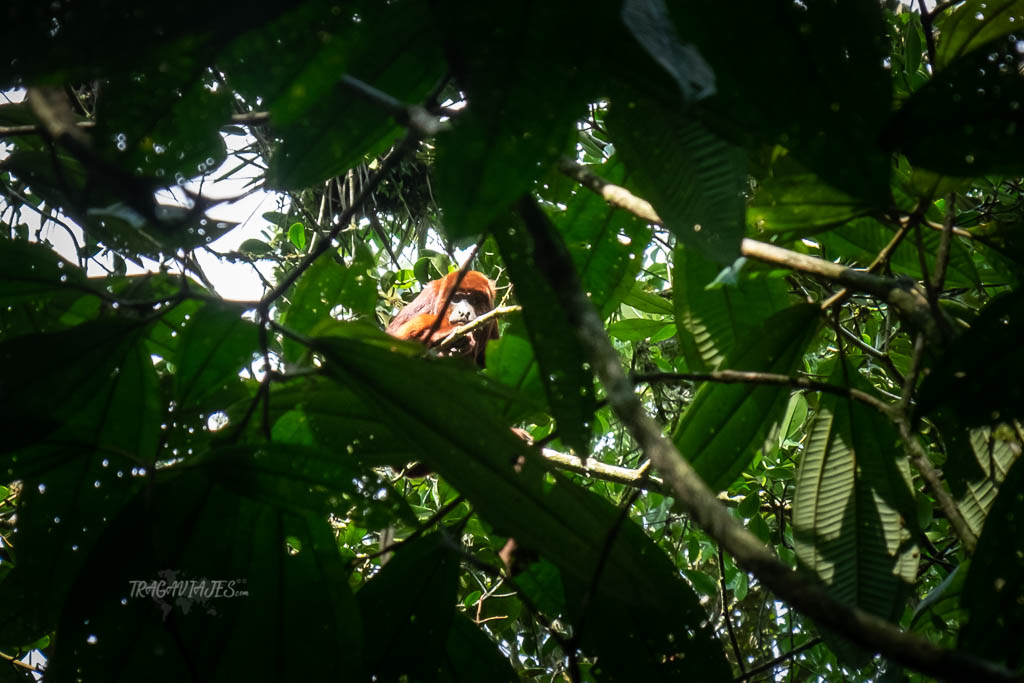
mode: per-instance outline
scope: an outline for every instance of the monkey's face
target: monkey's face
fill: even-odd
[[[477,318],[480,313],[474,305],[471,294],[459,292],[454,296],[450,305],[450,312],[448,318],[449,323],[453,325],[463,325]]]

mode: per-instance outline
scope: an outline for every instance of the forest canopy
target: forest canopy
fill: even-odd
[[[1016,359],[1024,332],[1024,127],[1024,1],[976,0],[909,7],[894,1],[740,0],[726,4],[653,0],[499,6],[450,0],[155,3],[7,1],[0,19],[0,221],[0,669],[3,680],[205,681],[270,680],[765,680],[1024,681],[1024,362]],[[384,333],[401,309],[442,277],[486,283],[494,310],[429,347]],[[225,220],[224,209],[256,193],[274,193],[275,210]],[[247,300],[224,296],[223,273],[245,271],[260,283]]]

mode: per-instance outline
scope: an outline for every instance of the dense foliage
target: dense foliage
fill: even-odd
[[[1024,670],[1024,492],[1022,383],[1024,172],[1024,1],[945,2],[926,15],[893,2],[805,1],[525,3],[509,7],[445,0],[165,3],[8,1],[0,9],[5,61],[0,62],[0,218],[0,473],[0,655],[4,680],[147,680],[929,680],[1010,680]],[[423,284],[467,263],[498,282],[501,337],[488,346],[485,369],[386,337],[381,328]],[[211,217],[217,183],[240,178],[282,197],[260,237],[224,251],[216,242],[237,226]],[[223,299],[208,257],[261,269],[265,288],[244,302]],[[519,546],[507,567],[498,553],[510,537]],[[402,476],[414,460],[437,474]]]

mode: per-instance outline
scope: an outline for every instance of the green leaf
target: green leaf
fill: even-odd
[[[872,207],[861,199],[826,184],[818,175],[797,169],[790,169],[791,172],[777,171],[760,182],[752,200],[747,207],[747,222],[756,230],[771,233],[786,233],[811,234],[837,226],[871,211]]]
[[[62,258],[47,246],[20,240],[1,240],[0,245],[0,261],[4,264],[0,287],[0,335],[7,340],[17,335],[58,329],[75,325],[98,314],[101,301],[99,294],[95,293],[81,269]]]
[[[701,122],[629,92],[616,99],[607,118],[609,132],[641,196],[650,201],[667,228],[681,241],[718,263],[727,264],[739,257],[739,247],[744,231],[744,189],[747,183],[744,154],[713,134]]]
[[[816,573],[837,600],[894,622],[902,613],[906,594],[915,581],[920,552],[915,543],[916,507],[910,487],[909,465],[898,446],[899,437],[891,422],[869,406],[832,394],[824,394],[810,429],[810,440],[801,462],[794,501],[793,523],[797,557],[802,566]],[[871,391],[870,385],[858,375],[857,358],[850,358],[845,367],[838,363],[829,383]],[[856,661],[861,654],[850,651],[841,653]]]
[[[884,66],[888,43],[880,4],[874,3],[777,3],[758,0],[740,0],[725,11],[718,4],[676,3],[670,6],[680,38],[693,44],[715,73],[715,93],[693,107],[701,120],[719,135],[752,149],[764,144],[780,144],[827,183],[876,207],[888,204],[890,156],[878,146],[877,137],[890,112],[892,95],[889,70]]]
[[[567,482],[554,473],[543,474],[538,458],[506,425],[495,409],[502,405],[501,391],[460,363],[428,362],[396,354],[376,345],[344,338],[318,339],[315,349],[327,359],[326,371],[347,386],[355,388],[394,431],[406,435],[411,452],[444,476],[499,533],[511,535],[524,547],[538,551],[578,585],[591,585],[597,564],[603,561],[599,595],[589,606],[606,605],[619,622],[618,638],[626,629],[629,642],[644,643],[662,653],[687,652],[687,656],[670,661],[717,662],[722,667],[721,651],[701,624],[705,617],[695,597],[677,577],[669,561],[632,521],[622,520],[619,512],[603,500]],[[612,645],[597,634],[585,644],[604,652]],[[608,540],[612,526],[619,528],[609,549]],[[522,455],[523,461],[518,470],[513,464]],[[652,630],[658,630],[657,640],[652,640]]]
[[[257,325],[240,317],[245,308],[237,304],[211,302],[198,309],[192,317],[182,325],[182,337],[175,360],[176,367],[175,386],[178,405],[185,410],[201,410],[205,407],[216,405],[219,397],[233,395],[233,388],[239,381],[239,373],[248,366],[255,354],[259,353]]]
[[[985,46],[988,42],[1019,31],[1021,24],[1024,19],[1024,4],[1019,0],[968,0],[967,2],[939,14],[934,25],[940,36],[936,50],[936,67],[940,71],[961,57]]]
[[[895,233],[892,228],[871,217],[864,217],[850,222],[826,234],[819,235],[815,238],[823,247],[828,258],[833,259],[837,257],[852,261],[864,267],[870,264],[892,239]],[[970,255],[962,244],[955,238],[951,240],[945,283],[948,287],[966,287],[979,286],[979,277]],[[919,280],[923,278],[916,241],[912,236],[907,236],[890,255],[890,263],[893,270]],[[922,232],[922,238],[929,274],[934,272],[936,255],[941,237],[938,231],[929,229]]]
[[[978,655],[1013,666],[1019,666],[1021,635],[1024,631],[1024,607],[1020,599],[1020,588],[1024,580],[1024,468],[1021,464],[1024,460],[1018,459],[1003,483],[981,535],[966,579],[961,603],[969,611],[969,619],[960,634],[958,646]]]
[[[361,244],[356,247],[355,253],[347,266],[341,263],[331,254],[326,254],[315,261],[300,278],[290,298],[290,304],[281,321],[291,330],[303,335],[312,335],[334,322],[337,307],[342,306],[364,316],[372,315],[377,301],[376,281],[373,273],[374,261],[372,254],[365,245]],[[283,345],[285,359],[289,362],[298,362],[306,352],[305,348],[293,339],[285,338]]]
[[[1012,292],[996,298],[987,305],[969,330],[953,341],[925,378],[919,389],[919,410],[923,415],[944,407],[950,410],[967,426],[980,426],[1021,417],[1024,413],[1024,363],[1019,352],[1019,341],[1024,335],[1024,292]],[[986,349],[982,355],[977,349]]]
[[[306,242],[305,229],[302,223],[296,222],[289,227],[287,234],[289,241],[301,252],[305,252]]]
[[[631,318],[618,321],[608,326],[609,335],[623,341],[639,341],[658,337],[664,334],[669,327],[674,331],[674,327],[670,322],[637,318]]]
[[[98,153],[128,174],[151,176],[166,184],[213,172],[226,160],[227,152],[219,128],[229,121],[232,111],[231,97],[224,88],[215,89],[207,78],[196,78],[195,65],[190,68],[147,70],[105,81],[102,97],[97,98],[96,127],[93,139]],[[176,54],[188,62],[196,59],[183,51]]]
[[[518,679],[508,660],[494,642],[468,617],[461,613],[455,613],[448,635],[444,665],[451,680],[458,681],[487,681],[512,683]],[[492,598],[487,602],[493,602],[496,598]]]
[[[579,188],[568,201],[564,213],[551,212],[551,218],[563,237],[579,274],[584,291],[588,292],[590,299],[604,319],[616,310],[624,298],[636,284],[636,278],[643,264],[643,254],[651,240],[651,230],[639,219],[626,211],[609,206],[601,195]],[[625,173],[625,167],[614,158],[605,164],[589,166],[588,170],[614,184],[622,184]]]
[[[366,647],[365,656],[368,668],[389,681],[405,675],[412,680],[423,680],[442,663],[454,615],[458,582],[460,558],[453,539],[446,539],[442,532],[426,535],[402,546],[391,559],[356,595],[363,620]]]
[[[784,280],[772,277],[766,272],[753,272],[748,268],[741,271],[739,280],[735,284],[713,285],[721,268],[694,250],[677,247],[674,253],[673,269],[674,303],[677,332],[688,368],[696,372],[717,369],[738,344],[744,343],[772,314],[786,306],[789,300],[788,288]]]
[[[493,22],[493,7],[481,3],[448,2],[440,4],[437,19],[447,51],[458,55],[459,79],[471,104],[458,118],[450,131],[437,136],[437,198],[445,216],[445,231],[452,240],[480,233],[515,200],[525,193],[558,156],[569,151],[574,137],[574,122],[586,113],[588,103],[593,102],[601,86],[594,71],[580,67],[592,56],[566,43],[564,36],[593,25],[603,33],[609,29],[563,3],[532,3],[504,16],[501,22]],[[598,5],[592,14],[606,16]]]
[[[346,572],[325,517],[290,514],[224,491],[210,481],[203,468],[168,475],[149,487],[114,519],[82,569],[61,617],[56,648],[49,670],[58,680],[71,675],[94,679],[107,679],[112,658],[117,660],[119,675],[127,679],[183,680],[199,669],[210,681],[286,679],[294,672],[293,656],[301,657],[304,671],[319,678],[367,677],[362,668],[362,636],[358,610],[348,589]],[[198,596],[184,594],[151,595],[133,593],[133,583],[162,581],[200,581],[212,592]]]
[[[278,189],[303,189],[325,179],[339,175],[366,159],[384,153],[402,132],[389,111],[339,83],[341,75],[353,77],[406,105],[420,104],[443,76],[445,69],[428,4],[361,2],[355,7],[335,12],[318,4],[296,10],[296,14],[261,33],[257,43],[245,38],[235,45],[238,63],[249,75],[245,87],[261,97],[267,93],[266,72],[273,72],[270,111],[283,142],[274,155],[267,173],[267,184]],[[291,38],[294,55],[278,47],[281,29]],[[256,60],[272,62],[263,70],[255,69],[250,61],[259,50],[266,53]],[[315,40],[311,40],[311,27],[317,30]]]
[[[912,164],[953,176],[976,176],[994,172],[1012,174],[1024,172],[1024,131],[1020,130],[1020,106],[1024,99],[1024,80],[1017,71],[1018,53],[1016,35],[994,38],[952,62],[915,93],[893,117],[881,139],[888,149],[905,153]],[[941,136],[942,145],[933,144],[937,136]]]
[[[562,440],[578,454],[589,452],[593,416],[596,409],[593,371],[581,359],[586,357],[583,348],[558,301],[557,294],[545,277],[537,269],[538,256],[533,238],[520,223],[514,227],[497,229],[494,235],[511,278],[516,286],[517,297],[524,308],[522,313],[539,366],[541,379]]]
[[[701,387],[680,421],[672,437],[680,452],[691,461],[696,469],[712,489],[718,491],[726,489],[751,462],[774,421],[781,417],[790,388],[746,383],[726,384],[708,382]],[[735,348],[722,364],[721,368],[777,373],[789,375],[801,368],[804,349],[817,329],[819,312],[815,305],[803,304],[780,311],[765,321],[757,333]]]

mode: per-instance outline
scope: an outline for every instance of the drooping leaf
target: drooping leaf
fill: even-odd
[[[1018,31],[1024,16],[1024,4],[1019,0],[970,0],[937,15],[935,26],[941,36],[936,49],[936,68],[942,70],[961,57],[984,46],[991,41]]]
[[[909,465],[898,447],[899,436],[891,422],[872,408],[847,398],[825,394],[810,428],[810,439],[800,466],[794,500],[793,523],[797,557],[802,566],[814,572],[838,600],[889,620],[896,620],[902,614],[905,597],[915,580],[920,553],[914,541],[916,507],[910,487]],[[857,358],[850,358],[845,366],[837,364],[829,383],[871,391],[870,385],[858,375]],[[864,655],[850,651],[842,653],[862,666]]]
[[[475,509],[502,533],[513,535],[522,546],[534,549],[557,565],[564,575],[586,584],[592,580],[600,556],[607,554],[599,588],[602,596],[616,596],[628,610],[628,627],[620,622],[638,641],[654,646],[644,625],[656,618],[671,626],[673,638],[660,633],[656,645],[665,656],[686,651],[686,657],[655,659],[676,666],[687,661],[721,662],[719,648],[700,624],[704,617],[694,595],[675,575],[665,557],[631,521],[620,521],[618,512],[604,501],[554,475],[555,487],[543,486],[535,455],[507,428],[494,409],[502,404],[478,375],[458,365],[440,362],[427,363],[395,354],[380,347],[343,338],[320,339],[315,347],[327,360],[328,373],[358,390],[396,432],[406,435],[411,451],[437,471],[473,503]],[[596,655],[609,645],[595,641]],[[619,527],[609,549],[608,534]],[[518,456],[525,458],[518,470],[513,466]]]
[[[756,230],[770,233],[811,234],[832,228],[869,212],[872,207],[861,199],[829,185],[815,174],[794,169],[789,173],[775,173],[760,182],[751,203],[747,206],[747,222]]]
[[[716,4],[675,3],[670,6],[680,38],[694,45],[715,73],[715,95],[697,103],[696,112],[707,126],[727,139],[752,148],[759,144],[781,144],[824,181],[874,206],[884,206],[888,199],[889,156],[879,145],[876,139],[891,110],[890,72],[882,65],[888,53],[881,7],[874,3],[783,3],[743,0],[726,11]]]
[[[588,453],[593,417],[596,407],[593,372],[584,363],[585,353],[564,312],[558,304],[557,296],[552,286],[538,270],[535,241],[520,223],[512,227],[500,227],[493,233],[516,289],[517,296],[523,307],[523,317],[539,367],[540,375],[552,414],[556,421],[561,439],[579,454]],[[554,233],[553,227],[547,222],[549,229]]]

